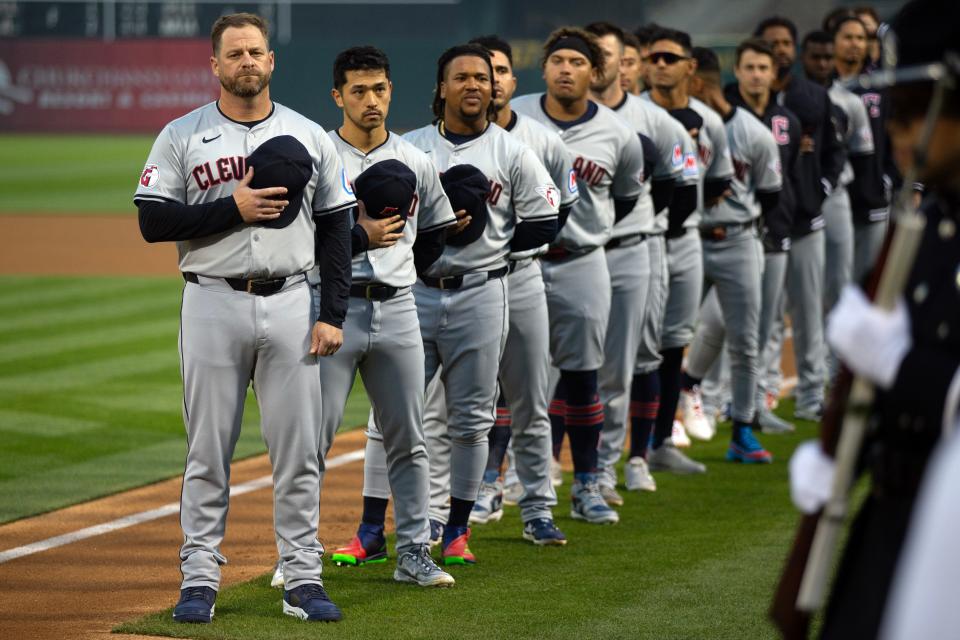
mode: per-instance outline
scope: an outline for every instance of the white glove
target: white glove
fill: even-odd
[[[871,304],[859,288],[853,285],[847,285],[842,292],[837,304],[827,317],[826,339],[842,361],[856,374],[866,378],[882,389],[889,390],[893,385],[902,362],[912,345],[910,329],[910,319],[903,299],[898,299],[896,308],[890,313]]]
[[[789,462],[790,490],[792,500],[796,507],[804,514],[812,514],[818,511],[830,498],[835,469],[835,464],[833,459],[824,454],[819,441],[812,440],[803,443],[797,447]]]

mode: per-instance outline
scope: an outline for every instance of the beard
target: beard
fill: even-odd
[[[241,98],[251,98],[258,95],[269,86],[272,74],[269,70],[265,73],[255,72],[246,72],[234,77],[221,77],[220,82],[222,86],[226,91],[235,96]],[[241,78],[256,76],[259,80],[254,84],[241,84]]]

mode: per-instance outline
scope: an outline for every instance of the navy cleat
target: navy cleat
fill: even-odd
[[[189,623],[210,623],[214,617],[215,601],[218,592],[209,587],[199,586],[197,587],[188,587],[181,590],[180,598],[173,611],[173,618],[176,622]]]
[[[342,620],[342,614],[340,610],[329,598],[323,586],[317,583],[307,583],[293,589],[284,591],[283,606],[284,614],[296,617],[302,620],[331,622]]]
[[[440,544],[443,536],[445,524],[437,520],[431,519],[429,520],[430,530],[430,547],[432,548]]]
[[[524,539],[530,541],[539,546],[556,545],[565,545],[567,541],[566,537],[557,527],[552,519],[548,518],[538,518],[524,524],[523,535]]]

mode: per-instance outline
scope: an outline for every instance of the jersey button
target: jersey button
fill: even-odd
[[[258,234],[254,234],[252,237],[253,241],[255,242],[259,241],[260,237]]]

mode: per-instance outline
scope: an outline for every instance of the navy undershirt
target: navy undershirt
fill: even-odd
[[[549,115],[545,106],[546,94],[541,96],[540,103],[542,109],[549,119],[560,128],[565,130],[588,121],[594,117],[598,111],[598,107],[596,103],[588,99],[587,111],[581,116],[575,120],[569,121],[558,120]]]
[[[478,138],[486,132],[487,128],[478,133],[472,134],[457,134],[450,131],[445,126],[438,125],[438,130],[442,136],[451,142],[455,145],[461,145],[465,143]]]

